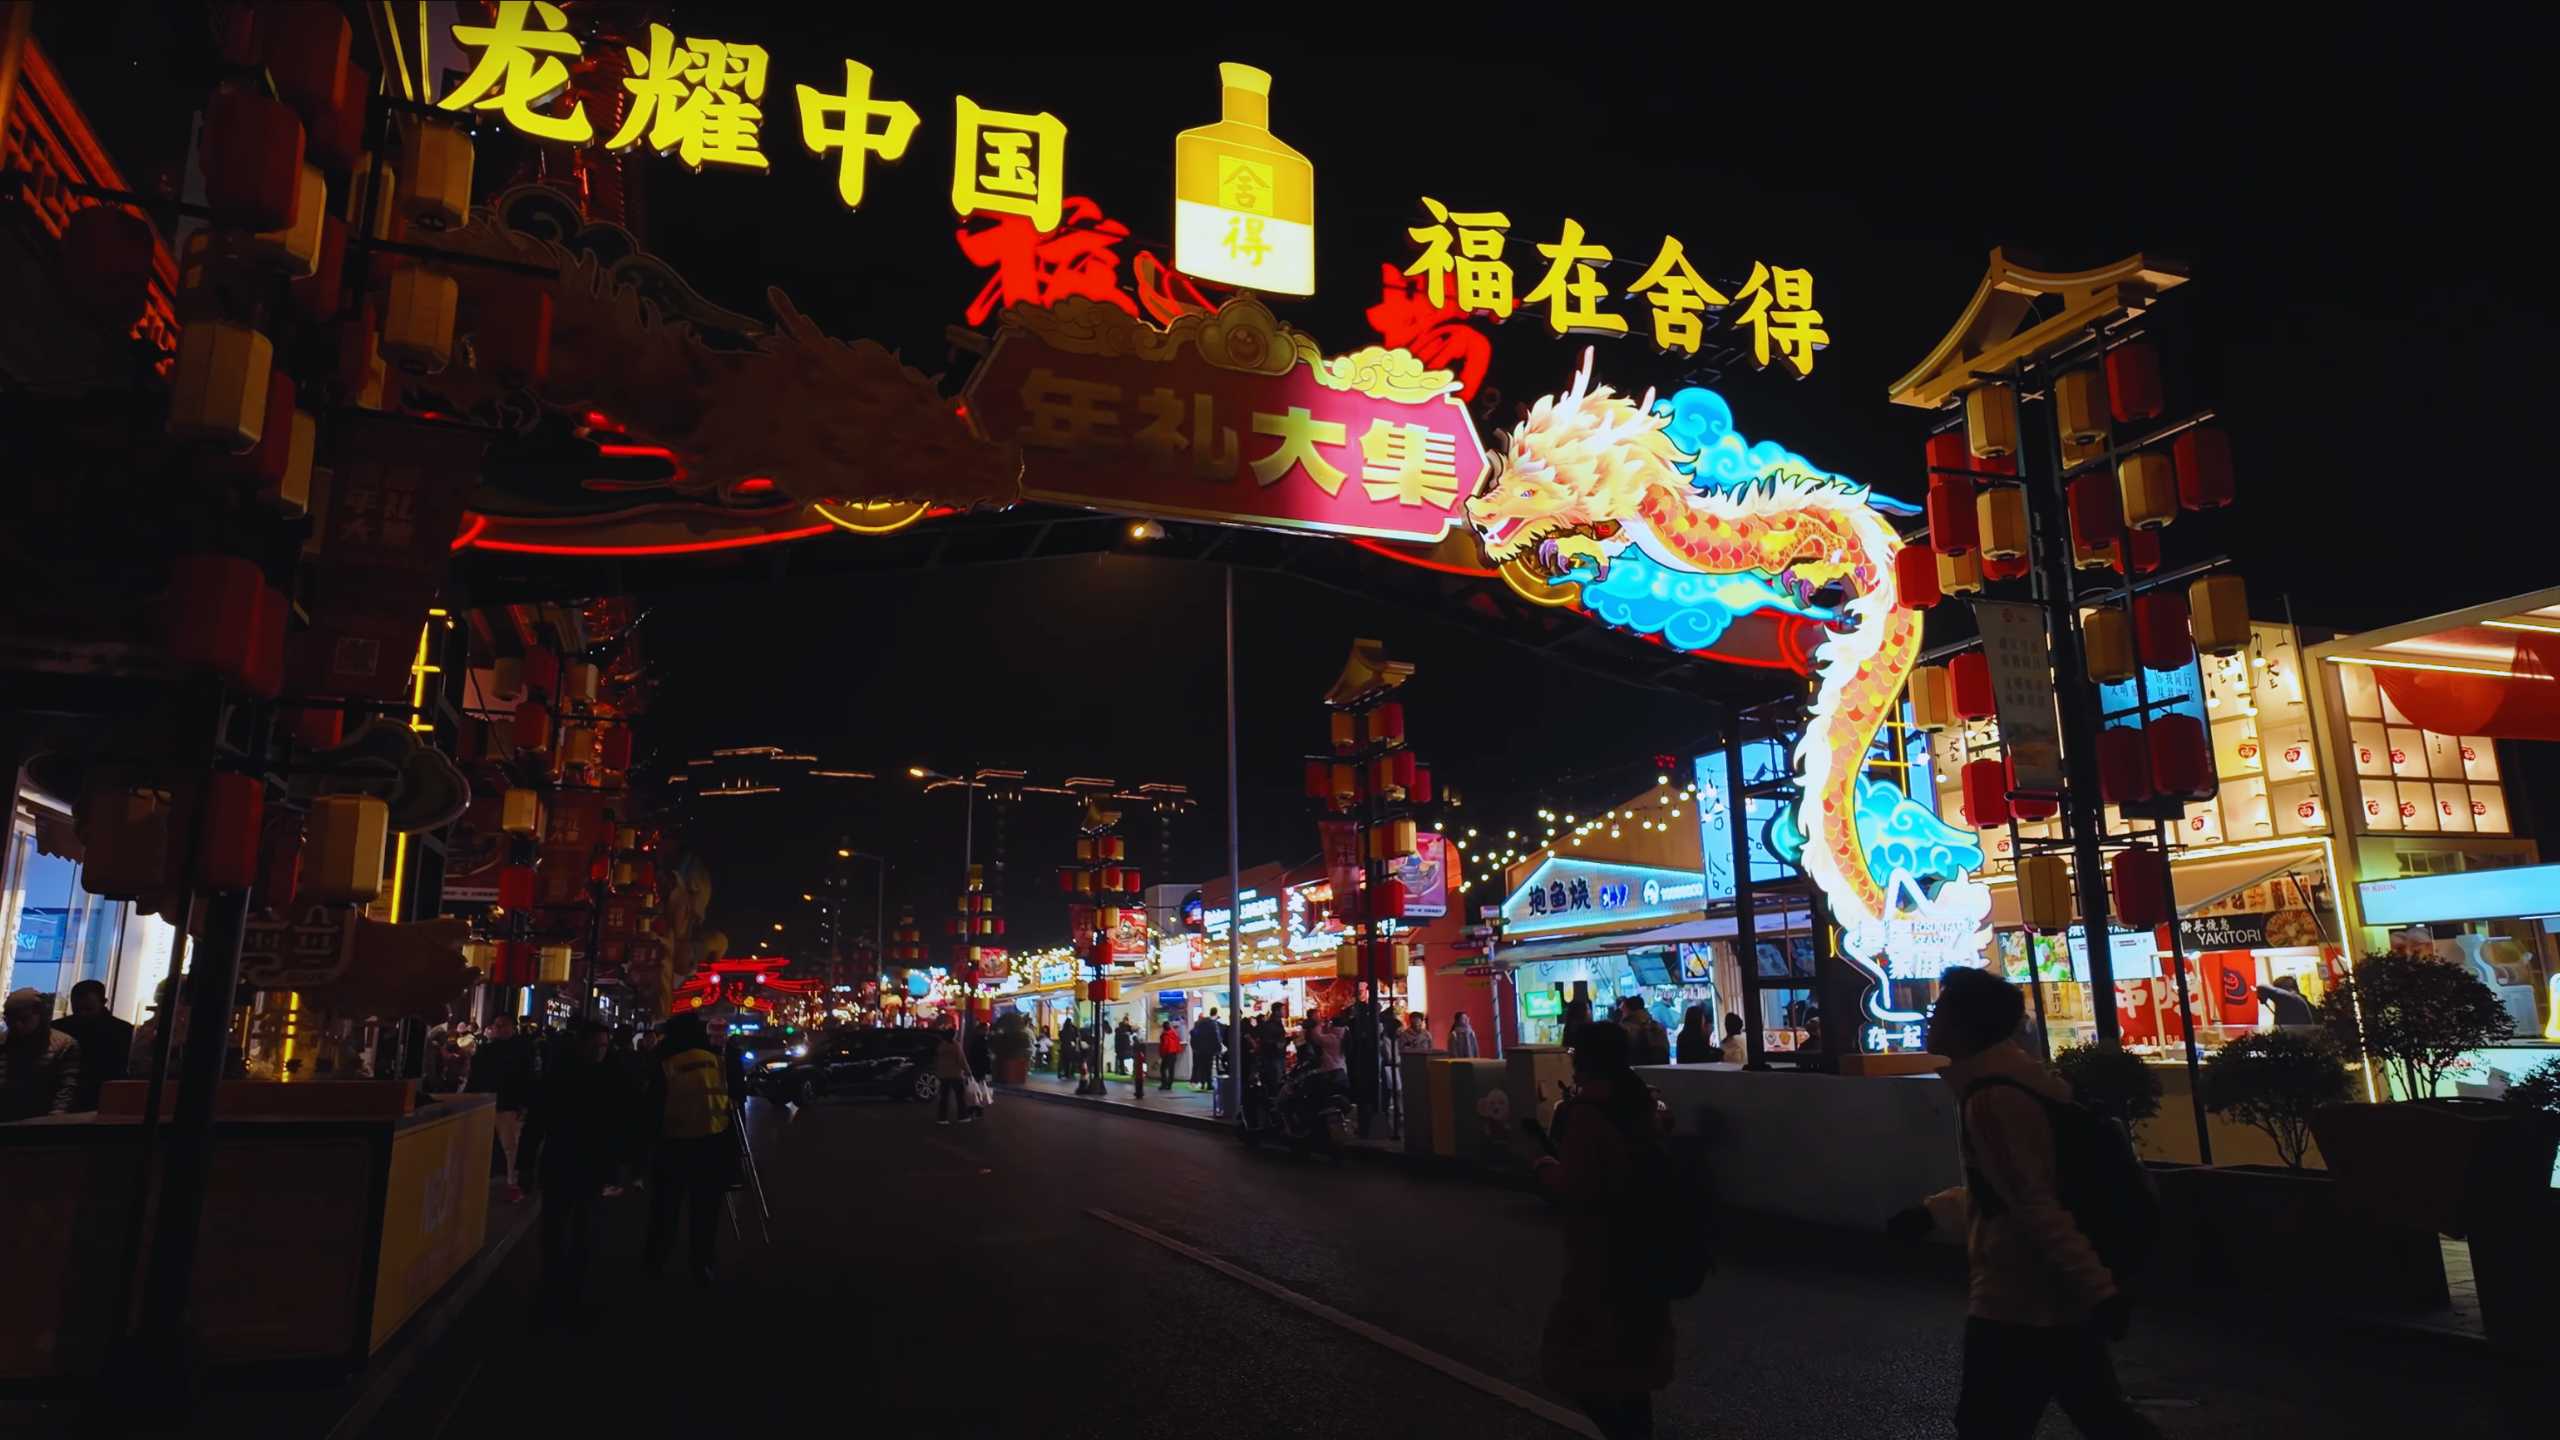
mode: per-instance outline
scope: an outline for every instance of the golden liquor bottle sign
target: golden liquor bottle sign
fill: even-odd
[[[1310,161],[1272,134],[1268,126],[1270,74],[1245,64],[1222,63],[1222,119],[1217,123],[1181,132],[1176,141],[1175,269],[1195,277],[1260,292],[1304,296],[1314,292],[1313,168]]]

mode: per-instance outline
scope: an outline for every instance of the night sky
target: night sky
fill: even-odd
[[[1832,340],[1807,381],[1740,368],[1713,378],[1749,439],[1776,438],[1819,464],[1916,499],[1925,416],[1883,398],[1957,317],[1995,244],[2059,270],[2142,252],[2185,260],[2195,277],[2160,312],[2172,408],[2215,407],[2234,435],[2241,505],[2168,532],[2170,563],[2227,550],[2242,563],[2258,613],[2343,629],[2377,625],[2535,588],[2559,572],[2539,536],[2553,513],[2539,474],[2553,315],[2543,226],[2527,217],[2546,165],[2522,143],[2549,130],[2533,50],[2402,10],[2386,30],[2338,13],[2296,22],[2276,48],[2167,20],[1967,52],[1954,39],[1994,27],[1987,13],[1904,34],[1790,13],[1681,28],[1640,9],[1436,9],[1433,23],[1321,38],[1401,49],[1349,56],[1251,36],[1182,55],[1080,54],[1097,41],[1156,46],[1184,33],[1138,6],[984,25],[960,18],[927,49],[756,7],[675,6],[677,29],[769,45],[775,61],[764,135],[770,175],[689,174],[671,158],[645,165],[645,239],[714,301],[759,315],[772,285],[835,335],[876,337],[930,372],[951,363],[943,336],[985,277],[957,252],[948,198],[953,94],[1068,122],[1067,183],[1169,255],[1172,135],[1217,117],[1216,60],[1249,60],[1274,72],[1273,130],[1316,162],[1319,295],[1274,308],[1336,350],[1367,343],[1380,261],[1407,262],[1421,195],[1508,213],[1520,288],[1568,215],[1617,252],[1620,290],[1672,232],[1711,278],[1745,273],[1755,257],[1812,269]],[[1177,833],[1177,880],[1224,868],[1216,570],[1114,555],[879,579],[728,583],[654,595],[644,638],[662,681],[652,725],[661,757],[773,742],[858,770],[978,764],[1186,784],[1210,802]],[[1421,750],[1486,814],[1649,783],[1654,752],[1686,747],[1712,723],[1704,703],[1597,683],[1434,615],[1402,613],[1283,576],[1239,575],[1245,864],[1312,853],[1294,759],[1322,741],[1316,703],[1353,635],[1376,635],[1422,666],[1407,708]],[[897,860],[893,885],[938,918],[959,863],[958,805],[900,780],[744,801],[697,828],[733,936],[785,919],[839,837]],[[902,165],[874,168],[861,212],[841,208],[832,167],[800,149],[791,85],[838,86],[847,56],[875,67],[875,93],[915,103],[923,122]],[[118,60],[70,61],[75,83],[166,73],[156,7],[51,7],[50,29]],[[1517,319],[1497,333],[1493,379],[1511,409],[1566,382],[1579,349]],[[1013,836],[1016,896],[1045,892],[1067,816],[1034,805]],[[1641,337],[1599,341],[1599,378],[1629,392],[1692,378]],[[138,148],[168,129],[121,116],[106,127]],[[1018,904],[1017,939],[1046,939],[1056,921]],[[1482,56],[1445,53],[1459,37],[1498,45]],[[1766,690],[1766,672],[1732,671],[1743,691]]]

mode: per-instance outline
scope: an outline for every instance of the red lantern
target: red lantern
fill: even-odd
[[[1330,798],[1331,790],[1330,762],[1309,759],[1304,766],[1304,785],[1306,798],[1322,801]]]
[[[325,116],[316,117],[307,128],[307,149],[314,162],[337,172],[354,172],[364,152],[369,102],[375,87],[373,73],[352,62],[342,70],[339,91]]]
[[[119,330],[129,328],[142,313],[155,270],[156,233],[149,221],[116,204],[87,205],[69,216],[60,241],[64,294],[83,314]]]
[[[2166,859],[2158,850],[2135,848],[2117,852],[2109,861],[2109,881],[2112,904],[2120,923],[2130,929],[2146,929],[2168,923],[2171,918],[2169,902],[2169,869]]]
[[[1116,892],[1122,889],[1122,870],[1118,867],[1105,867],[1099,872],[1098,889],[1104,892]]]
[[[528,651],[523,658],[523,673],[528,690],[544,698],[559,698],[561,666],[558,654],[546,648],[537,647]]]
[[[1979,829],[1993,828],[2007,823],[2010,817],[2010,809],[2006,793],[2006,771],[2002,762],[1986,758],[1968,762],[1961,769],[1961,789],[1964,812],[1968,823]]]
[[[295,712],[293,731],[296,742],[307,748],[317,750],[335,748],[343,739],[344,713],[338,710],[319,707],[308,707]]]
[[[304,126],[288,106],[252,92],[227,90],[214,93],[206,108],[198,152],[208,206],[217,224],[261,232],[286,229],[294,219],[304,160]]]
[[[1985,557],[1982,562],[1982,574],[1988,580],[2012,580],[2024,577],[2029,574],[2032,567],[2030,557],[2024,553],[1996,558]]]
[[[2101,730],[2097,739],[2096,756],[2102,798],[2105,803],[2121,807],[2146,801],[2153,796],[2145,732],[2138,727],[2124,726]]]
[[[534,946],[528,941],[505,940],[496,942],[491,955],[491,969],[487,983],[500,986],[522,986],[534,983],[536,974]]]
[[[2180,434],[2173,443],[2173,460],[2177,475],[2181,506],[2198,511],[2230,505],[2235,495],[2234,477],[2227,435],[2216,426],[2200,426]]]
[[[2137,642],[2137,650],[2143,664],[2154,669],[2169,670],[2185,667],[2195,653],[2189,636],[2188,609],[2184,596],[2174,590],[2162,590],[2138,596],[2133,604],[2133,620]]]
[[[172,568],[167,595],[168,649],[180,666],[213,670],[259,698],[272,698],[281,688],[282,640],[287,608],[284,598],[268,586],[258,565],[241,557],[222,555],[183,555]]]
[[[1896,553],[1894,566],[1898,604],[1915,609],[1927,609],[1937,604],[1943,598],[1937,574],[1936,551],[1930,546],[1906,545]]]
[[[1401,743],[1405,737],[1404,713],[1400,702],[1389,701],[1377,707],[1370,719],[1370,729],[1372,742]]]
[[[2017,779],[2015,757],[2011,756],[2005,759],[2004,777],[2009,793],[2007,797],[2011,812],[2022,821],[2040,821],[2052,818],[2058,811],[2058,796],[2047,792],[2029,792],[2020,790]]]
[[[1965,433],[1960,430],[1950,430],[1931,435],[1925,443],[1926,464],[1934,481],[1937,472],[1952,470],[1991,469],[1992,465],[1978,461],[1969,452]]]
[[[2163,562],[2160,530],[2127,530],[2115,555],[2114,566],[2119,574],[2141,575],[2156,572]]]
[[[2135,340],[2108,352],[2104,361],[2111,410],[2118,423],[2156,418],[2163,410],[2163,392],[2157,353],[2149,344]]]
[[[2174,711],[2153,717],[2145,727],[2152,780],[2159,795],[2182,799],[2201,799],[2212,795],[2215,785],[2212,757],[2204,725],[2192,715]]]
[[[278,95],[308,118],[324,117],[339,101],[349,57],[351,29],[337,5],[292,4],[262,6],[256,28],[265,65]]]
[[[541,752],[548,747],[551,731],[551,717],[547,708],[536,700],[529,698],[516,707],[512,729],[512,741],[518,749]]]
[[[1417,805],[1431,803],[1433,796],[1432,768],[1426,763],[1417,763],[1413,781],[1409,788],[1408,801]]]
[[[257,903],[269,916],[280,917],[291,914],[297,893],[303,842],[301,817],[283,809],[268,814],[262,828],[260,872],[256,887]]]
[[[628,770],[632,761],[634,740],[631,728],[626,725],[616,725],[605,729],[601,740],[602,760],[605,769],[618,772]]]
[[[258,880],[265,786],[261,777],[220,771],[208,778],[200,804],[198,884],[209,891],[249,890]]]
[[[1930,524],[1930,546],[1936,553],[1953,557],[1973,553],[1979,542],[1975,486],[1970,476],[1939,473],[1931,475],[1925,510]]]
[[[1405,791],[1409,798],[1419,771],[1418,762],[1410,750],[1400,750],[1393,756],[1391,768],[1393,781],[1396,787]]]
[[[536,893],[536,870],[530,865],[507,865],[500,868],[496,889],[498,904],[508,910],[530,909],[534,905]]]
[[[2108,473],[2084,474],[2068,483],[2067,500],[2073,541],[2078,547],[2094,550],[2113,543],[2124,529],[2121,494],[2116,478]]]
[[[1996,700],[1987,657],[1978,650],[1956,655],[1949,663],[1950,690],[1957,715],[1969,720],[1987,719],[1996,715]]]
[[[1076,871],[1062,869],[1057,874],[1058,887],[1061,893],[1070,894],[1075,892]]]

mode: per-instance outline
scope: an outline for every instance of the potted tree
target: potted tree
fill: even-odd
[[[2517,1207],[2537,1132],[2501,1102],[2440,1096],[2446,1076],[2470,1053],[2508,1038],[2513,1020],[2492,991],[2466,969],[2428,956],[2396,953],[2368,956],[2323,998],[2320,1018],[2346,1055],[2363,1060],[2377,1085],[2400,1099],[2334,1106],[2314,1120],[2321,1152],[2344,1186],[2347,1203],[2379,1219],[2462,1237],[2480,1213]],[[2542,1168],[2531,1188],[2547,1188],[2548,1143]]]
[[[1020,1086],[1027,1081],[1033,1047],[1029,1019],[1020,1010],[1009,1010],[995,1022],[990,1040],[995,1083]]]
[[[2555,1144],[2560,1144],[2560,1060],[2549,1060],[2508,1085],[2501,1099],[2515,1134],[2504,1161],[2518,1172],[2511,1177],[2514,1203],[2506,1208],[2489,1207],[2475,1216],[2469,1239],[2484,1328],[2493,1342],[2523,1351],[2547,1335],[2547,1320],[2537,1311],[2560,1285],[2560,1190],[2553,1189]]]
[[[2118,1121],[2132,1134],[2159,1112],[2163,1087],[2153,1067],[2115,1045],[2094,1043],[2068,1046],[2055,1054],[2053,1062],[2082,1105]]]
[[[2194,1251],[2202,1279],[2269,1281],[2308,1297],[2414,1308],[2441,1306],[2447,1299],[2441,1251],[2432,1232],[2351,1213],[2340,1204],[2339,1185],[2326,1173],[2308,1169],[2316,1116],[2350,1094],[2348,1066],[2328,1036],[2318,1029],[2282,1029],[2244,1037],[2213,1053],[2202,1074],[2206,1110],[2264,1131],[2283,1164],[2206,1166],[2193,1174],[2198,1204]]]

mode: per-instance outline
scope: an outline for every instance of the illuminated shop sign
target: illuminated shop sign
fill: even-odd
[[[1502,911],[1507,933],[1516,936],[1623,922],[1694,915],[1701,910],[1705,894],[1704,878],[1695,872],[1550,857],[1504,903]]]
[[[1247,935],[1276,930],[1280,924],[1280,896],[1264,896],[1256,889],[1248,888],[1239,892],[1240,903],[1237,907],[1211,906],[1204,910],[1204,929],[1211,939],[1224,939],[1238,910],[1242,912],[1241,931]]]
[[[2560,912],[2560,864],[2487,870],[2363,882],[2357,887],[2365,924],[2383,926],[2545,916]]]

